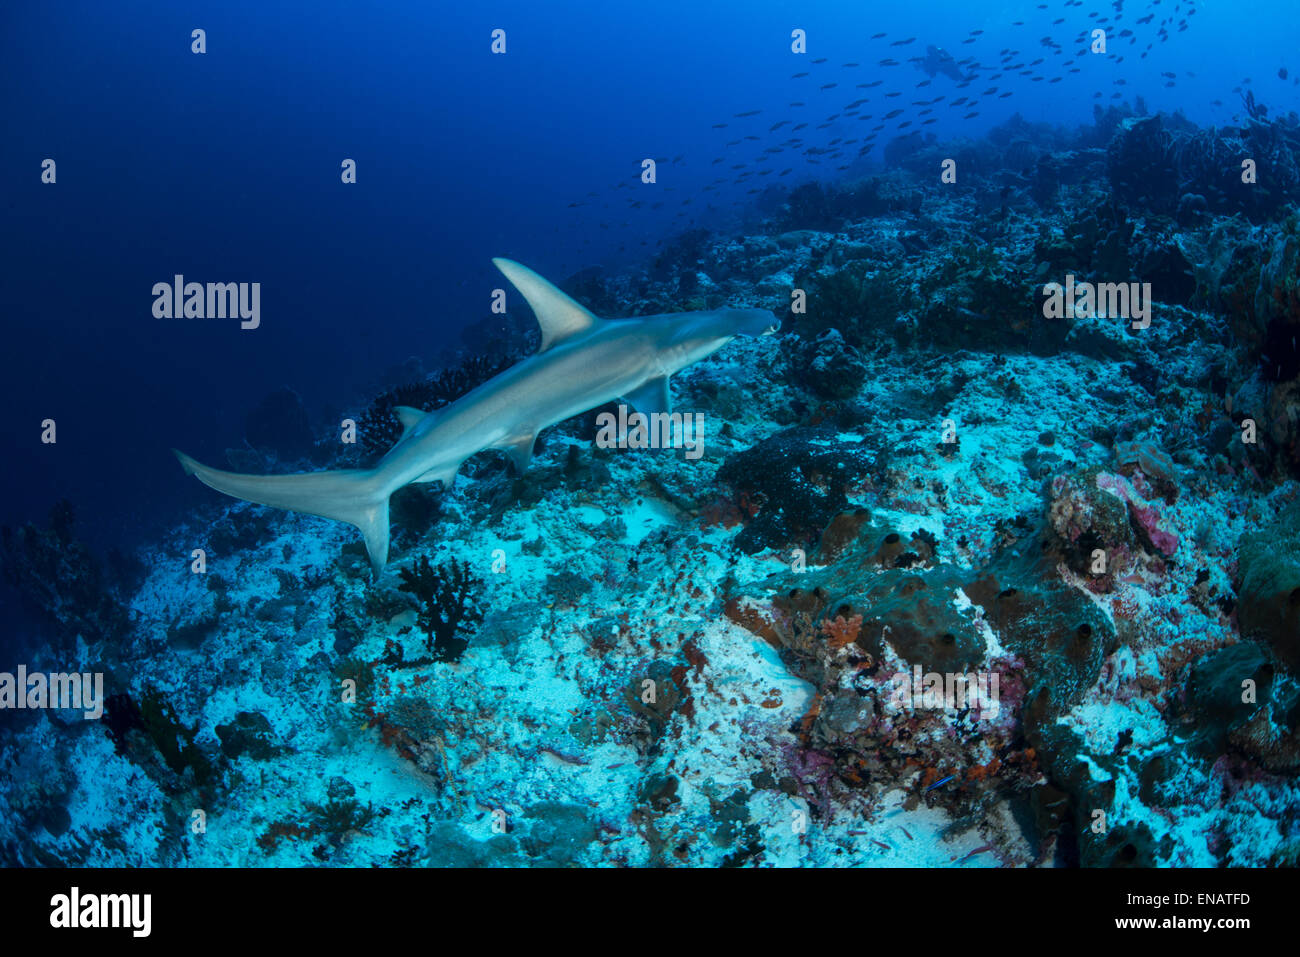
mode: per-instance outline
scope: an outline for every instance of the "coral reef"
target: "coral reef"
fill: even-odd
[[[1263,641],[1285,666],[1300,675],[1300,503],[1295,503],[1277,517],[1275,525],[1242,537],[1238,549],[1238,567],[1241,579],[1237,612],[1243,636]]]
[[[75,536],[75,513],[71,503],[64,499],[53,507],[47,524],[43,527],[28,523],[16,529],[6,526],[0,529],[0,573],[7,584],[17,589],[25,606],[46,622],[59,642],[72,643],[79,638],[89,644],[121,640],[130,629],[130,618],[105,570],[88,546]]]

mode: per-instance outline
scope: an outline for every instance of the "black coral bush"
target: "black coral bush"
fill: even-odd
[[[461,637],[458,633],[482,622],[484,616],[478,600],[481,581],[470,572],[468,565],[453,558],[450,562],[435,568],[426,556],[420,556],[411,567],[398,569],[403,582],[398,589],[413,594],[420,603],[418,622],[426,634],[429,648],[436,661],[458,661],[468,646],[468,638]]]

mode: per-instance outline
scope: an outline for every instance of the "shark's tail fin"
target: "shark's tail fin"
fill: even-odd
[[[223,471],[205,466],[177,450],[173,450],[185,471],[220,492],[253,503],[315,515],[350,523],[361,531],[373,569],[377,575],[386,564],[389,541],[389,496],[392,491],[381,484],[376,470],[343,470],[308,473],[260,476]]]

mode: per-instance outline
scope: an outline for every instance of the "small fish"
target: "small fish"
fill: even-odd
[[[791,78],[799,78],[806,77],[810,75],[808,72],[798,72],[800,73],[793,74]]]
[[[757,115],[762,112],[760,109],[756,109],[733,114],[734,118],[743,118]]]
[[[884,32],[880,32],[873,35],[870,39],[873,40],[884,38],[887,34]]]
[[[926,788],[925,791],[928,792],[935,789],[952,780],[954,776],[950,775],[935,782]]]
[[[896,41],[894,41],[889,45],[894,46],[903,46],[908,45],[915,42],[916,37],[912,37],[907,39]]]

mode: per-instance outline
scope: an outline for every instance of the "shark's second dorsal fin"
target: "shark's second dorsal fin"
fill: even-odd
[[[545,351],[552,346],[593,327],[599,321],[591,312],[532,270],[514,261],[500,257],[492,259],[494,263],[523,296],[535,314],[541,329],[542,338],[540,351]]]

